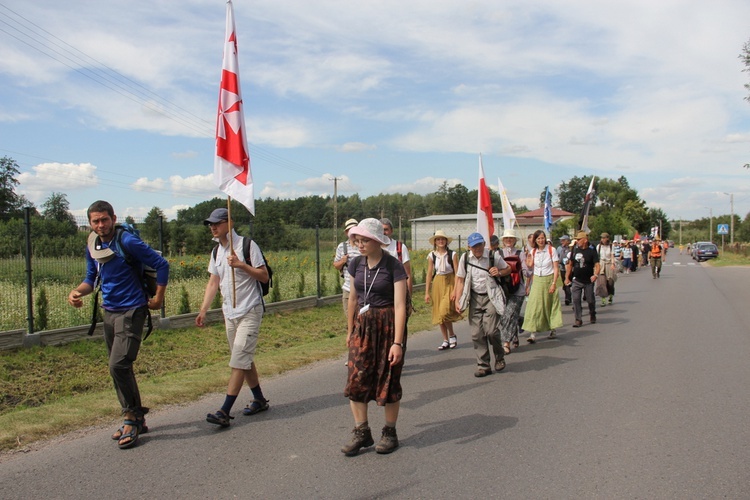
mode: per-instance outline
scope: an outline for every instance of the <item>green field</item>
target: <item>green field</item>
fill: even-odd
[[[33,260],[33,296],[35,302],[43,286],[47,299],[48,320],[46,330],[88,324],[91,320],[91,308],[87,302],[82,309],[74,309],[67,304],[68,292],[82,281],[85,270],[83,259],[60,258],[42,258]],[[274,272],[274,287],[266,298],[268,302],[288,300],[301,297],[316,296],[318,279],[315,250],[305,252],[293,251],[267,252],[266,257]],[[198,312],[207,281],[208,255],[170,258],[170,282],[166,292],[165,309],[167,318],[183,312]],[[27,328],[27,306],[25,262],[21,259],[1,259],[0,267],[0,331],[23,329]],[[341,277],[332,265],[333,255],[321,255],[320,273],[321,297],[340,294]],[[424,283],[426,267],[426,252],[412,252],[412,267],[416,283]],[[190,311],[179,311],[183,292],[187,294]]]

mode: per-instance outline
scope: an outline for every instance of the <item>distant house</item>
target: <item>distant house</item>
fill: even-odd
[[[434,215],[410,220],[411,226],[411,245],[414,250],[420,250],[431,249],[428,239],[439,229],[443,230],[446,234],[454,239],[451,245],[453,248],[464,247],[468,235],[476,231],[476,224],[477,216],[475,212],[471,214],[460,214]],[[544,228],[543,208],[534,210],[516,215],[516,233],[521,240],[535,231]],[[575,214],[559,209],[553,208],[552,213],[553,224],[573,218]],[[495,220],[495,232],[498,236],[502,236],[502,213],[492,213]]]

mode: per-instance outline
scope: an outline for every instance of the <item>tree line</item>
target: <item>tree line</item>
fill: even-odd
[[[294,199],[260,199],[256,201],[256,216],[252,216],[238,202],[233,202],[232,210],[238,233],[253,236],[266,250],[289,250],[312,248],[315,244],[315,229],[319,227],[321,240],[331,242],[342,237],[340,227],[347,218],[389,217],[396,227],[402,226],[404,239],[410,240],[410,219],[433,215],[475,213],[478,192],[460,184],[449,186],[445,181],[436,192],[425,195],[413,194],[379,194],[362,199],[357,193],[350,196],[307,196]],[[35,256],[80,256],[88,234],[79,230],[64,193],[53,192],[42,205],[40,210],[16,192],[19,169],[14,159],[3,157],[0,161],[0,258],[23,254],[23,207],[29,207],[33,220],[31,226]],[[596,180],[594,202],[590,211],[589,226],[595,236],[603,232],[632,236],[636,231],[645,236],[653,226],[661,226],[663,239],[674,234],[673,222],[660,208],[649,208],[624,177],[616,179],[603,178]],[[176,219],[167,221],[160,207],[153,207],[143,221],[136,224],[145,240],[158,249],[161,245],[166,256],[208,254],[214,244],[202,222],[213,209],[226,206],[226,199],[217,197],[178,211]],[[582,176],[563,181],[553,190],[553,206],[575,214],[575,219],[552,228],[552,237],[575,231],[591,176]],[[735,240],[750,241],[750,216],[743,221],[735,214]],[[705,228],[707,240],[708,218],[682,223],[682,230],[701,234]],[[499,193],[489,188],[493,206],[498,213],[501,206]],[[729,215],[713,217],[713,224],[729,223]],[[525,206],[513,206],[514,212],[520,214],[530,209]],[[543,206],[545,194],[542,190],[539,207]],[[340,228],[334,239],[333,227]],[[338,216],[334,226],[334,210]]]

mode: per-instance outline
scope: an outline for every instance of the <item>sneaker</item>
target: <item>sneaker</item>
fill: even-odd
[[[606,300],[606,298],[602,298],[601,303],[601,307],[605,307],[607,303]]]
[[[372,437],[371,430],[366,422],[355,428],[352,430],[353,436],[349,443],[341,448],[341,451],[347,456],[353,456],[357,455],[360,449],[364,447],[368,447],[373,445],[374,441]]]
[[[610,296],[608,300],[609,304],[611,305],[613,302],[613,296]]]
[[[455,349],[457,346],[457,337],[455,336],[450,336],[449,339],[449,348],[451,349]]]
[[[382,435],[380,440],[375,449],[376,453],[381,454],[387,454],[393,452],[399,445],[398,439],[395,427],[391,427],[385,426],[382,430]]]
[[[230,423],[230,419],[234,419],[234,417],[230,416],[225,413],[221,409],[213,413],[207,414],[206,419],[207,422],[218,425],[223,428],[229,427]]]
[[[252,400],[254,401],[243,409],[243,415],[247,416],[256,414],[257,413],[268,410],[269,408],[268,400],[265,399],[261,400]]]
[[[474,376],[478,378],[484,377],[490,375],[492,372],[490,368],[479,368],[474,372]]]
[[[498,360],[496,360],[495,367],[495,371],[498,372],[502,371],[506,366],[506,363],[504,359],[505,358]]]

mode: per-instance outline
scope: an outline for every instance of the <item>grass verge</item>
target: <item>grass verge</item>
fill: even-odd
[[[750,257],[742,254],[729,252],[720,252],[719,257],[715,259],[708,260],[709,265],[718,267],[731,266],[750,266]]]
[[[84,340],[58,347],[42,347],[0,353],[0,451],[22,450],[32,443],[79,429],[111,422],[114,428],[120,412],[109,375],[106,359],[106,348],[103,342]],[[135,366],[145,406],[155,409],[169,405],[194,401],[206,394],[225,390],[229,372],[227,365],[229,354],[223,323],[205,327],[156,331],[144,342]],[[345,354],[345,322],[340,304],[299,311],[270,314],[264,317],[256,357],[261,378],[277,375],[317,361],[332,359]],[[416,311],[409,321],[410,332],[417,332],[431,327],[431,309],[421,301],[415,300]]]

